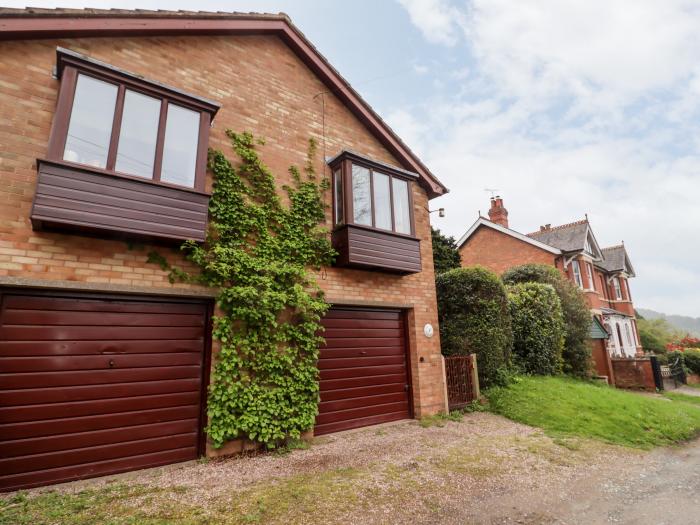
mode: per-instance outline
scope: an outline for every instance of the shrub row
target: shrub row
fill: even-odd
[[[437,275],[436,283],[442,351],[444,355],[477,354],[480,382],[485,387],[502,384],[514,368],[533,374],[555,374],[563,372],[579,376],[588,376],[590,368],[590,349],[587,340],[591,317],[582,294],[553,268],[543,265],[526,265],[507,271],[502,280],[493,272],[481,267],[459,268]]]

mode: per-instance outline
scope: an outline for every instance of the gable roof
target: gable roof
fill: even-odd
[[[605,258],[597,263],[597,264],[608,272],[616,272],[623,271],[634,278],[635,273],[628,256],[624,244],[601,249]]]
[[[421,184],[432,199],[449,191],[357,92],[352,87],[291,21],[285,13],[276,14],[190,11],[99,9],[56,9],[28,8],[24,9],[0,8],[0,40],[13,40],[76,37],[92,37],[178,35],[237,35],[266,34],[278,36],[351,111],[401,164],[404,168],[417,173]]]
[[[596,258],[602,259],[602,255],[601,250],[592,232],[587,218],[583,220],[558,226],[545,228],[539,231],[527,234],[527,236],[549,245],[556,247],[565,252],[583,251],[588,240],[593,251],[592,255]]]
[[[467,241],[477,230],[481,226],[487,227],[504,234],[543,250],[556,255],[561,255],[562,251],[557,248],[544,243],[538,240],[531,238],[516,231],[506,228],[483,217],[479,217],[466,233],[461,237],[457,243],[457,247],[461,248]]]

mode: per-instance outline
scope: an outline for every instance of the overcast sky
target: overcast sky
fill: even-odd
[[[625,242],[637,275],[631,284],[635,306],[700,317],[700,60],[700,2],[641,0],[490,0],[216,1],[212,0],[138,1],[30,1],[33,6],[153,8],[285,12],[452,191],[431,205],[447,209],[444,220],[433,216],[435,226],[458,238],[488,206],[487,188],[497,188],[509,210],[511,228],[528,233],[545,223],[558,224],[582,219],[586,212],[601,246]],[[0,0],[0,6],[23,7],[27,1]]]

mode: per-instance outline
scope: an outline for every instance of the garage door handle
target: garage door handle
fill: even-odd
[[[109,367],[112,368],[115,366],[114,360],[109,360]]]
[[[409,390],[409,385],[407,384],[404,385],[404,389],[407,393]]]
[[[365,351],[360,351],[360,355],[365,355],[368,353]]]

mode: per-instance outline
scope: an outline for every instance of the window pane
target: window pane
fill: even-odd
[[[161,180],[167,182],[189,187],[193,187],[194,183],[199,134],[200,113],[172,104],[168,104],[161,176]]]
[[[84,164],[100,168],[105,168],[108,154],[118,89],[116,85],[101,81],[85,75],[78,75],[63,159],[67,161]]]
[[[390,181],[390,177],[380,173],[374,172],[373,177],[374,202],[375,212],[375,226],[382,229],[391,230],[392,226],[391,221]]]
[[[353,216],[355,224],[372,225],[372,213],[370,189],[370,174],[369,170],[361,166],[353,165],[352,170],[353,211]]]
[[[334,193],[335,204],[334,215],[334,224],[344,224],[344,211],[343,188],[342,174],[340,169],[334,171],[333,175]]]
[[[127,89],[125,95],[115,168],[116,171],[146,178],[152,179],[158,129],[161,101],[155,98],[138,93]]]
[[[411,234],[410,214],[409,205],[408,183],[407,181],[395,178],[392,178],[392,184],[394,211],[395,231],[400,233]]]

